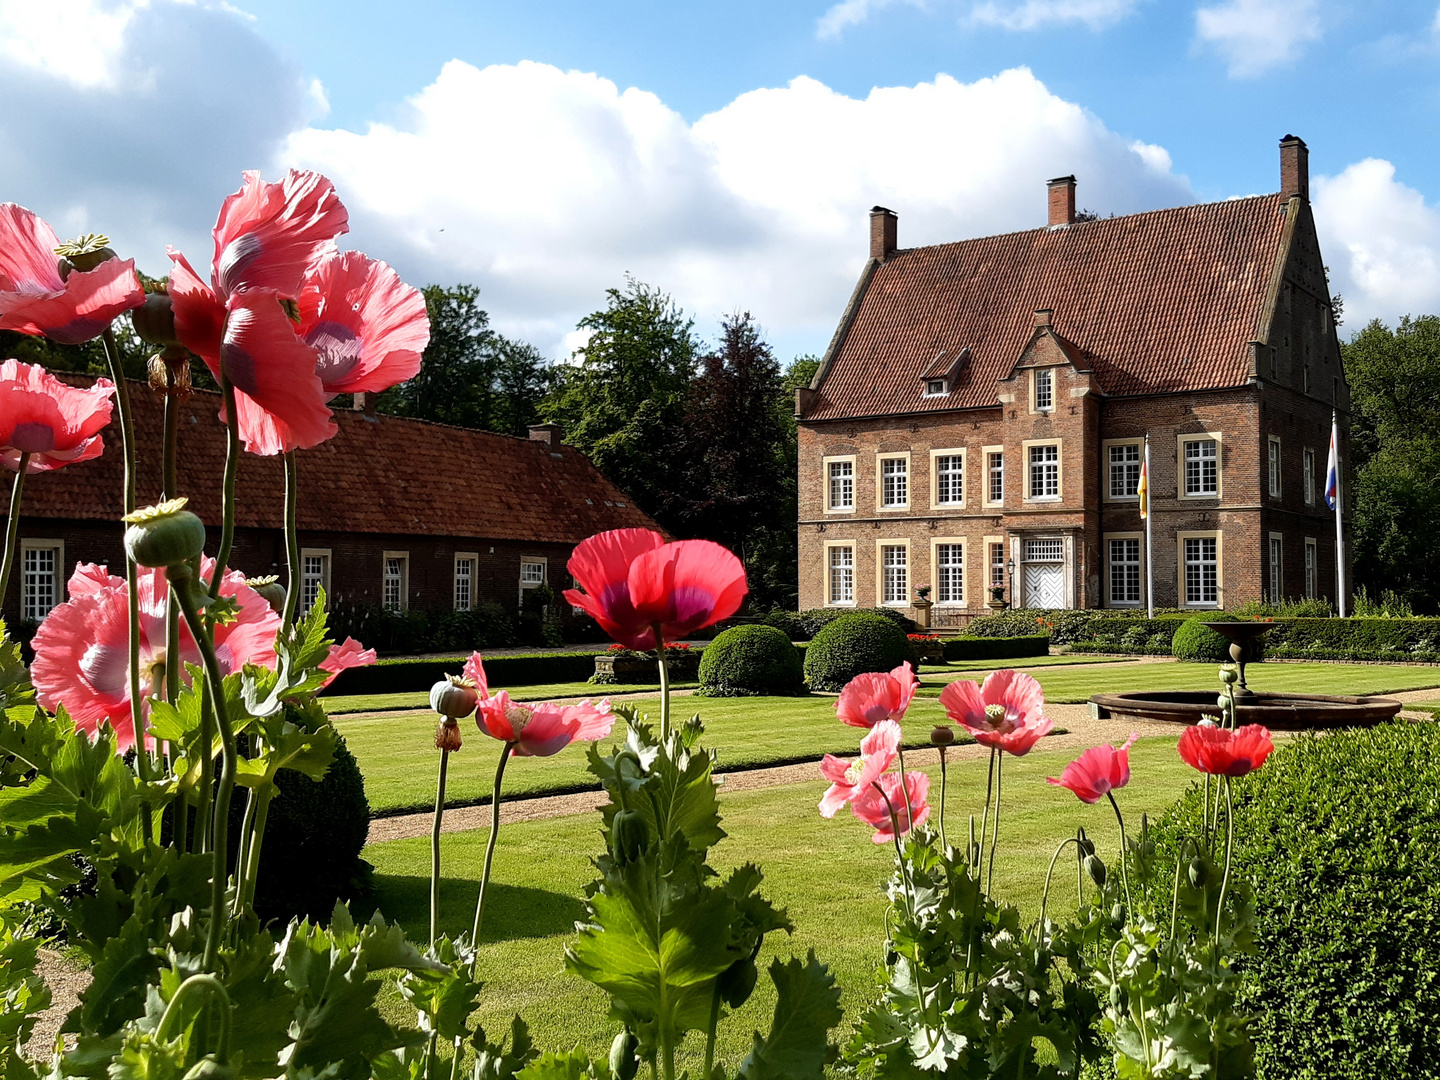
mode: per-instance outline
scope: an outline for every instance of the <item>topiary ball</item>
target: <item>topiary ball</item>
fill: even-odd
[[[1187,618],[1176,630],[1170,643],[1173,657],[1184,661],[1216,663],[1230,663],[1232,659],[1229,652],[1230,641],[1202,624],[1217,621],[1233,622],[1241,621],[1234,616],[1221,611]]]
[[[804,669],[806,680],[813,690],[838,691],[860,673],[889,671],[906,661],[915,662],[913,649],[904,630],[893,620],[874,612],[853,612],[836,619],[817,632],[806,650]]]
[[[760,624],[737,626],[723,631],[704,650],[699,667],[699,695],[713,697],[773,695],[791,695],[804,692],[804,671],[800,652],[783,631],[773,626]]]

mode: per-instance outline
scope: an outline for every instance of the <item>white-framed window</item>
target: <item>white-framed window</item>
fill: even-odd
[[[1113,501],[1120,500],[1137,500],[1143,453],[1141,441],[1107,443],[1106,449],[1108,498]]]
[[[831,605],[853,605],[855,601],[855,550],[853,544],[832,544],[827,546],[827,566],[828,572],[827,603]]]
[[[1004,543],[1000,541],[993,541],[988,544],[989,554],[989,579],[991,587],[1006,587],[1006,548]]]
[[[1313,449],[1307,448],[1302,451],[1302,473],[1304,501],[1306,505],[1316,505],[1316,454]]]
[[[1269,598],[1272,603],[1279,603],[1284,599],[1283,576],[1283,540],[1281,534],[1271,533],[1268,537]]]
[[[853,456],[829,457],[824,459],[824,471],[826,488],[825,497],[825,509],[826,513],[841,512],[853,512],[855,508],[855,480],[856,462]]]
[[[986,467],[986,505],[1003,505],[1005,490],[1004,478],[1004,452],[1002,447],[984,447]]]
[[[62,601],[62,574],[64,563],[64,545],[62,540],[36,539],[21,539],[21,609],[22,619],[29,622],[39,622]]]
[[[882,540],[879,544],[879,565],[881,578],[880,587],[881,603],[887,605],[907,605],[909,600],[908,543]]]
[[[934,542],[934,563],[936,604],[963,605],[965,601],[964,588],[964,544],[961,539],[946,539]]]
[[[1058,442],[1046,442],[1027,446],[1028,466],[1028,500],[1058,500],[1060,496],[1060,447]]]
[[[1180,437],[1180,451],[1183,479],[1183,498],[1216,498],[1220,492],[1220,462],[1218,437],[1209,434],[1198,437]]]
[[[384,610],[392,612],[402,612],[408,609],[408,552],[388,551],[382,554],[383,569],[381,599]]]
[[[931,459],[933,483],[932,505],[936,507],[963,507],[965,503],[965,486],[964,482],[965,454],[963,449],[931,451]]]
[[[909,507],[909,454],[878,457],[879,503],[881,509],[903,509]]]
[[[454,561],[454,610],[459,611],[468,611],[473,609],[475,605],[476,574],[478,563],[478,553],[470,552],[457,552]]]
[[[534,588],[546,583],[547,560],[539,558],[522,558],[520,565],[520,584],[522,588]]]
[[[1037,412],[1050,412],[1054,406],[1054,371],[1048,368],[1034,370],[1032,378],[1033,409]]]
[[[1112,536],[1107,539],[1109,582],[1109,601],[1112,606],[1137,606],[1142,602],[1141,553],[1141,538],[1137,536]]]
[[[1275,436],[1268,436],[1268,491],[1271,498],[1281,498],[1281,465],[1282,459],[1280,438]]]
[[[331,565],[331,549],[301,549],[301,574],[299,606],[302,614],[308,614],[318,600],[321,589],[328,597],[331,593],[330,569]]]
[[[1318,567],[1318,547],[1316,539],[1308,537],[1304,539],[1305,581],[1305,598],[1310,599],[1315,599],[1317,595]]]
[[[923,397],[934,397],[943,396],[948,393],[948,385],[946,380],[942,378],[940,379],[930,379],[926,381]]]
[[[1183,572],[1183,600],[1186,607],[1220,607],[1220,537],[1218,533],[1180,533],[1177,538],[1180,546],[1181,564]]]

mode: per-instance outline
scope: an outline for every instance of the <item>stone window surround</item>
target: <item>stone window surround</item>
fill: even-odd
[[[16,560],[20,608],[22,619],[27,617],[25,606],[25,553],[30,550],[49,550],[55,552],[53,572],[54,576],[52,598],[54,602],[49,610],[67,601],[67,581],[65,570],[64,541],[60,539],[36,538],[21,538]]]
[[[822,497],[825,514],[854,514],[857,508],[855,496],[858,491],[858,465],[856,453],[846,455],[831,455],[822,457]],[[851,465],[852,501],[850,506],[835,507],[831,505],[830,476],[830,467],[832,463],[842,463],[847,462]]]
[[[305,566],[307,558],[320,558],[322,562],[320,585],[327,597],[331,599],[332,548],[302,548],[300,554],[300,567],[301,593],[297,607],[301,614],[307,614],[309,609],[305,601],[305,585],[306,581]],[[383,565],[382,567],[382,591],[383,589]]]
[[[1318,571],[1318,542],[1316,538],[1306,536],[1304,540],[1305,562],[1305,599],[1315,599],[1319,592]]]
[[[875,453],[875,506],[878,513],[901,513],[909,511],[914,504],[913,494],[914,483],[912,451],[884,451]],[[884,505],[884,462],[888,460],[901,460],[905,460],[906,498],[904,502],[891,505]]]
[[[1219,529],[1180,531],[1176,532],[1178,607],[1199,610],[1223,610],[1225,605],[1224,570],[1224,548],[1223,531]],[[1184,549],[1186,539],[1213,538],[1216,542],[1216,582],[1217,598],[1215,602],[1187,602],[1185,595],[1185,575],[1186,569]]]
[[[1057,408],[1058,386],[1057,368],[1061,365],[1038,365],[1032,369],[1028,383],[1029,405],[1029,412],[1033,414],[1048,415],[1055,413]],[[1038,386],[1042,372],[1049,378],[1050,404],[1043,408],[1037,404],[1038,394]]]
[[[1058,503],[1064,501],[1064,463],[1063,442],[1061,438],[1022,440],[1023,499],[1024,503]],[[1055,464],[1057,469],[1057,495],[1031,496],[1030,471],[1030,452],[1033,447],[1052,446],[1056,447],[1057,455]]]
[[[1267,535],[1266,552],[1266,565],[1267,589],[1272,603],[1279,603],[1284,597],[1284,537],[1282,532],[1269,531]]]
[[[1102,533],[1101,555],[1103,575],[1102,583],[1104,607],[1114,609],[1136,609],[1145,607],[1146,563],[1146,554],[1143,531],[1117,531]],[[1139,540],[1139,548],[1140,600],[1120,602],[1112,600],[1110,545],[1110,540],[1130,540]]]
[[[929,451],[930,469],[929,489],[930,509],[935,510],[963,509],[967,507],[970,488],[968,477],[968,461],[967,448],[961,447],[934,449]],[[957,502],[942,503],[938,500],[939,458],[957,456],[961,458],[961,499]]]
[[[913,587],[913,562],[910,556],[911,541],[907,538],[891,538],[875,540],[875,594],[877,607],[910,607],[910,593]],[[888,601],[884,600],[884,551],[885,547],[900,547],[904,549],[906,574],[905,594],[902,600]]]
[[[1000,454],[1002,461],[1002,485],[1004,478],[1004,453],[1005,449],[1003,444],[981,446],[982,475],[982,507],[1003,507],[1004,503],[1002,490],[1002,500],[993,502],[990,497],[990,460],[992,454]]]
[[[855,586],[858,581],[857,568],[857,544],[852,540],[838,540],[824,542],[824,559],[823,564],[824,582],[823,593],[826,598],[825,607],[841,607],[852,608],[857,606],[858,591]],[[831,599],[831,583],[830,579],[831,565],[831,549],[846,548],[851,551],[851,587],[852,599],[837,601]]]
[[[1176,497],[1182,500],[1218,500],[1224,497],[1224,443],[1221,433],[1217,431],[1208,432],[1189,432],[1177,434],[1176,471]],[[1212,440],[1216,443],[1216,491],[1212,493],[1190,495],[1185,492],[1185,443]],[[1154,499],[1154,477],[1151,476],[1151,498]]]
[[[1133,445],[1140,447],[1141,453],[1140,463],[1143,470],[1144,460],[1144,437],[1128,437],[1101,440],[1101,460],[1103,464],[1104,480],[1102,487],[1102,501],[1109,503],[1139,503],[1139,494],[1118,496],[1111,493],[1111,473],[1110,450],[1112,446]]]
[[[456,552],[453,561],[453,591],[452,600],[455,610],[474,610],[476,606],[476,588],[478,576],[479,557],[478,552]],[[465,608],[460,607],[459,587],[461,582],[460,565],[465,562],[470,562],[469,587],[469,594]]]
[[[1283,494],[1283,445],[1281,437],[1277,435],[1267,435],[1266,451],[1267,479],[1267,495],[1273,499],[1281,499]]]
[[[382,552],[381,602],[382,608],[403,612],[408,610],[409,590],[408,586],[409,552],[402,550],[387,550]],[[399,600],[398,607],[391,609],[386,606],[385,587],[388,574],[388,563],[393,560],[398,560],[400,564],[399,587]]]
[[[931,538],[930,549],[930,580],[936,606],[964,608],[969,606],[970,576],[968,565],[970,552],[968,538],[956,536],[937,536]],[[940,578],[938,549],[941,544],[959,545],[961,549],[961,595],[959,600],[941,601],[939,589]]]

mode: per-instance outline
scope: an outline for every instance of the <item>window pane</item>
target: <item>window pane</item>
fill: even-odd
[[[936,550],[937,583],[936,581],[937,603],[962,603],[964,587],[963,578],[963,544],[938,544]]]
[[[304,612],[308,613],[317,601],[319,594],[325,583],[327,557],[320,555],[304,555],[302,559],[301,592],[301,606]]]
[[[1140,567],[1140,540],[1132,538],[1112,539],[1109,543],[1110,577],[1110,602],[1117,604],[1138,604],[1141,600]]]
[[[902,545],[883,545],[882,550],[882,603],[905,603],[908,599],[908,549]]]
[[[938,504],[960,504],[964,499],[963,483],[963,457],[959,455],[946,455],[936,459],[936,496]]]
[[[1315,543],[1306,542],[1305,547],[1305,594],[1307,599],[1314,599],[1316,595],[1316,572],[1317,552]]]
[[[852,509],[854,504],[854,488],[853,463],[848,461],[842,462],[830,462],[829,467],[829,505],[831,509]]]
[[[1190,495],[1218,495],[1218,469],[1217,444],[1215,440],[1193,440],[1185,443],[1185,494]]]
[[[460,611],[467,611],[471,609],[473,601],[473,586],[475,559],[462,559],[455,562],[455,594],[454,598],[455,610]]]
[[[1053,372],[1049,370],[1035,371],[1035,400],[1037,410],[1050,410],[1053,405]]]
[[[522,561],[520,579],[522,585],[533,586],[543,584],[545,580],[545,563]]]
[[[1270,600],[1276,603],[1280,602],[1283,598],[1282,548],[1280,539],[1272,537],[1269,541],[1269,566]]]
[[[990,582],[992,586],[1003,587],[1006,582],[1005,547],[1003,543],[995,543],[990,545]]]
[[[1109,447],[1109,485],[1111,498],[1137,497],[1141,465],[1141,448],[1137,443]]]
[[[989,501],[993,503],[1002,503],[1004,496],[1004,483],[1003,452],[993,452],[988,455],[988,467]]]
[[[1030,498],[1051,498],[1059,496],[1059,447],[1054,445],[1030,447]]]
[[[1270,440],[1268,445],[1269,459],[1269,492],[1271,496],[1279,497],[1281,491],[1280,482],[1280,443],[1275,440]]]
[[[1186,538],[1184,542],[1185,564],[1185,596],[1187,604],[1212,604],[1218,602],[1217,540],[1212,537]]]
[[[28,621],[41,621],[57,604],[57,548],[32,548],[24,549],[23,563],[22,606],[23,618]]]
[[[404,592],[404,558],[387,557],[385,561],[382,600],[382,605],[386,610],[397,612],[403,610]]]
[[[904,506],[908,504],[908,461],[902,458],[889,458],[882,461],[882,505],[886,507]]]
[[[850,603],[854,601],[854,548],[848,547],[833,547],[829,549],[829,603]]]
[[[1315,455],[1313,450],[1305,450],[1303,454],[1303,490],[1304,500],[1307,505],[1313,505],[1315,501],[1314,483],[1315,479]]]

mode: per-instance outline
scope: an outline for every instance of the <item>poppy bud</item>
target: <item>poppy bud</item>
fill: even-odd
[[[622,810],[616,814],[611,826],[612,851],[616,859],[623,864],[631,862],[640,857],[649,843],[649,834],[648,823],[638,811]]]
[[[955,734],[952,728],[946,725],[938,725],[933,728],[930,737],[931,744],[940,747],[944,747],[953,744],[955,740]]]
[[[1209,877],[1209,861],[1202,856],[1198,856],[1191,860],[1188,870],[1188,875],[1191,885],[1197,889],[1204,886]]]
[[[613,1080],[633,1080],[639,1070],[638,1047],[638,1038],[626,1028],[618,1033],[612,1043],[609,1058],[610,1070]]]
[[[1101,887],[1105,885],[1107,874],[1106,866],[1099,856],[1092,853],[1086,856],[1084,860],[1084,866],[1087,873],[1097,886]]]
[[[146,293],[144,305],[131,310],[131,320],[136,333],[142,340],[160,346],[180,346],[176,331],[171,297],[164,293]]]
[[[898,963],[899,955],[895,949],[891,948],[886,950],[885,959],[885,966],[892,967]]]
[[[1112,926],[1118,929],[1124,925],[1126,913],[1124,903],[1117,902],[1112,906],[1111,913],[1111,918]]]
[[[139,565],[154,568],[168,567],[187,562],[203,553],[206,537],[205,526],[196,515],[184,509],[187,499],[181,498],[163,501],[157,505],[136,510],[122,519],[128,526],[124,536],[124,545],[130,558]]]
[[[753,958],[747,957],[736,962],[719,975],[717,982],[717,988],[721,997],[732,1009],[738,1008],[746,1002],[753,992],[757,982],[758,970]]]
[[[1109,999],[1112,1007],[1119,1012],[1123,1012],[1127,1010],[1128,1004],[1128,995],[1119,983],[1112,983],[1109,993]]]
[[[645,774],[643,764],[638,756],[634,751],[627,748],[617,753],[614,760],[616,774],[624,779],[638,780],[643,779]]]
[[[430,695],[430,703],[432,710],[449,719],[457,719],[469,716],[477,708],[478,696],[475,686],[470,680],[454,676],[448,676],[433,685]]]
[[[1077,831],[1077,844],[1082,858],[1095,854],[1095,847],[1093,842],[1088,838],[1083,827],[1080,827]]]
[[[277,575],[268,575],[247,579],[246,584],[261,596],[277,614],[283,614],[286,595],[285,587],[279,585]]]

